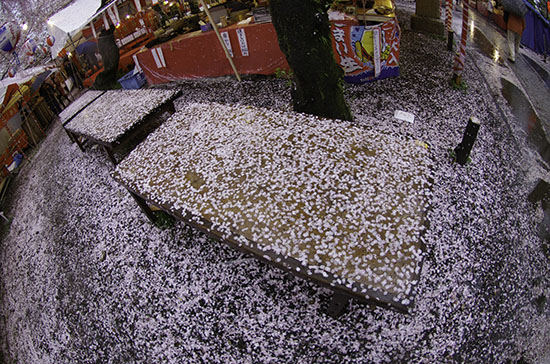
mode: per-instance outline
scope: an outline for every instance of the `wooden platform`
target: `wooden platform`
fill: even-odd
[[[353,297],[406,311],[412,304],[414,287],[417,283],[422,261],[422,245],[420,241],[431,183],[426,175],[431,164],[425,144],[381,133],[346,122],[326,120],[295,113],[285,113],[250,107],[213,104],[191,104],[174,115],[125,158],[115,169],[114,178],[131,192],[148,216],[154,219],[146,204],[153,204],[230,245],[295,274],[327,286],[345,297]]]
[[[66,125],[68,123],[77,115],[94,101],[98,98],[105,93],[105,91],[95,90],[88,90],[81,95],[61,112],[59,115],[60,120],[62,123],[62,125]]]
[[[114,149],[123,142],[125,138],[129,138],[142,126],[146,125],[160,114],[166,111],[175,112],[173,100],[180,94],[179,90],[144,89],[146,90],[115,90],[107,91],[91,102],[64,124],[65,129],[72,135],[82,151],[84,151],[82,140],[102,145],[105,149],[111,161],[116,165],[117,161],[114,155]]]

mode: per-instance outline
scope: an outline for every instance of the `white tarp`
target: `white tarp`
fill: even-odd
[[[46,69],[55,68],[49,65],[44,65],[22,70],[17,72],[17,74],[13,77],[6,78],[0,81],[0,94],[3,95],[2,90],[5,94],[5,88],[12,84],[20,84],[24,83],[35,76],[45,71]],[[0,103],[2,99],[3,99],[0,95]]]
[[[98,10],[101,6],[101,0],[75,0],[74,2],[48,19],[48,32],[55,37],[55,41],[52,47],[51,46],[52,57],[55,58],[65,45],[68,38],[68,34],[73,35],[90,22]]]
[[[43,66],[39,66],[28,69],[22,70],[17,73],[15,77],[6,78],[0,81],[0,102],[2,102],[6,93],[7,87],[12,84],[20,84],[24,83],[43,72],[48,69],[52,70],[53,72],[57,71],[55,67],[48,65]]]

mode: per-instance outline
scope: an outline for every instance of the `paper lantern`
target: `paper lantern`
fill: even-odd
[[[53,35],[49,35],[46,39],[46,42],[48,46],[52,47],[55,42],[55,37]]]
[[[33,39],[29,39],[24,43],[23,48],[23,49],[26,55],[30,56],[34,55],[38,48],[38,43]]]
[[[21,34],[20,28],[15,23],[11,22],[5,22],[0,28],[0,49],[5,52],[10,52],[14,51]]]

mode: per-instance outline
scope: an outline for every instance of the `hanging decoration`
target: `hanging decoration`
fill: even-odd
[[[0,28],[0,48],[2,51],[10,53],[14,51],[18,42],[20,38],[21,32],[19,26],[12,22],[5,22]]]
[[[30,56],[34,55],[38,48],[38,44],[34,39],[30,38],[23,44],[23,50],[25,54],[25,55]]]
[[[46,39],[46,44],[51,47],[54,45],[55,41],[55,37],[53,35],[49,35]]]

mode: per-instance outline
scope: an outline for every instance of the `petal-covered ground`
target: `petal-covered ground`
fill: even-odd
[[[550,350],[550,277],[548,245],[538,237],[538,225],[544,216],[541,207],[530,204],[525,198],[544,171],[523,150],[529,145],[511,133],[512,114],[498,109],[474,60],[482,54],[468,56],[464,75],[468,90],[454,90],[449,85],[453,54],[445,52],[445,40],[407,31],[409,14],[402,12],[401,76],[365,85],[346,87],[346,94],[357,123],[399,137],[427,142],[434,159],[432,201],[428,214],[429,226],[422,237],[426,250],[413,310],[406,315],[352,301],[343,315],[336,320],[325,314],[331,292],[248,257],[178,223],[163,231],[151,225],[125,190],[110,177],[112,168],[100,147],[88,145],[86,154],[71,143],[57,121],[30,161],[24,164],[12,185],[5,210],[12,224],[4,225],[0,253],[1,270],[0,303],[1,354],[7,363],[468,363],[543,362]],[[196,101],[248,105],[290,111],[289,89],[284,80],[262,78],[240,82],[225,79],[186,81],[165,87],[183,90],[175,109]],[[468,118],[473,115],[483,123],[467,168],[452,163],[448,152],[459,143]],[[414,124],[392,118],[396,109],[414,113]]]

